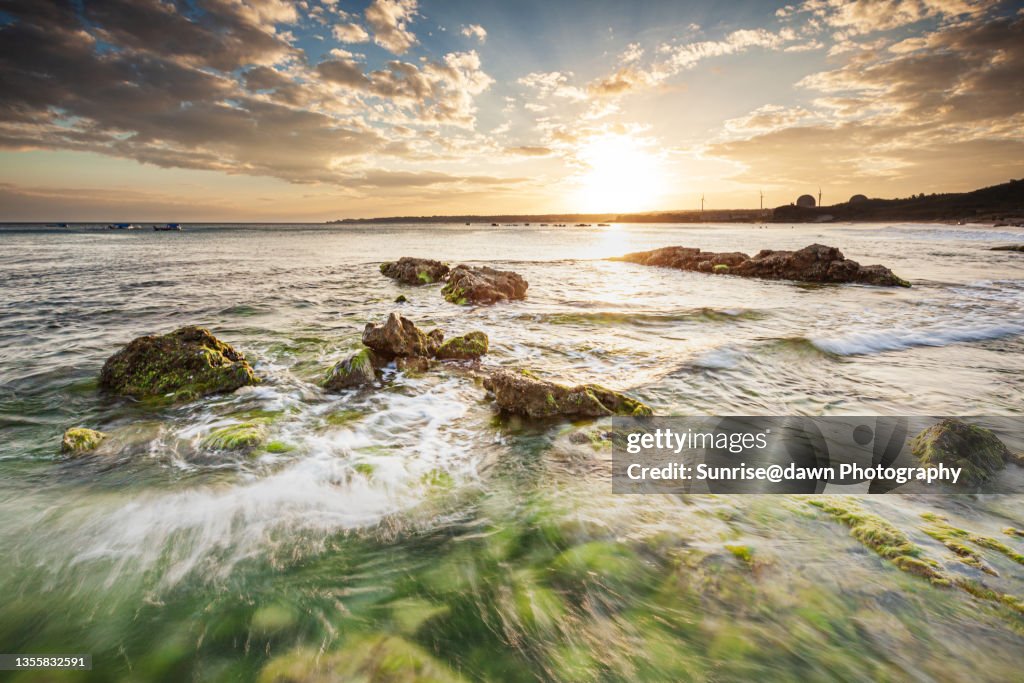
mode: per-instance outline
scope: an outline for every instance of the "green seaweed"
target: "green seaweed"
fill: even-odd
[[[268,434],[266,426],[259,423],[250,422],[231,425],[214,430],[201,441],[204,449],[225,451],[242,450],[251,450],[259,447],[266,443]]]
[[[65,430],[61,444],[61,452],[74,455],[79,455],[93,451],[107,438],[106,434],[102,432],[82,427],[73,427]]]

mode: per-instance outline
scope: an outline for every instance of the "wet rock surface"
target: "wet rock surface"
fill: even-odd
[[[975,486],[989,480],[1009,462],[1016,462],[1017,458],[993,432],[983,427],[968,424],[955,418],[947,418],[923,431],[911,441],[912,452],[924,464],[933,465],[944,464],[951,467],[963,467],[960,482],[969,486]]]
[[[1024,244],[1017,244],[1013,245],[1003,245],[990,248],[990,250],[995,251],[1009,251],[1024,252]]]
[[[140,398],[164,397],[177,401],[190,400],[211,394],[231,392],[241,387],[255,384],[259,381],[243,354],[218,339],[205,327],[187,326],[165,335],[138,337],[108,359],[101,370],[99,385],[101,389],[115,394]]]
[[[502,411],[537,418],[562,416],[573,417],[598,417],[614,415],[645,416],[653,414],[651,409],[644,404],[621,393],[610,390],[595,384],[587,384],[570,387],[541,379],[526,371],[501,369],[491,373],[484,381],[484,387],[494,395],[495,402]]]
[[[376,370],[382,363],[372,349],[365,348],[334,365],[322,382],[322,386],[329,391],[336,391],[371,384],[376,380]]]
[[[706,252],[699,249],[675,246],[628,254],[612,259],[652,266],[666,267],[689,271],[734,275],[761,279],[824,283],[857,283],[881,286],[896,286],[909,287],[910,283],[897,276],[889,269],[880,265],[862,266],[855,261],[845,258],[839,248],[813,244],[796,251],[762,250],[752,257],[742,252]]]
[[[81,427],[73,427],[66,430],[62,438],[61,447],[61,452],[70,455],[80,455],[89,453],[93,451],[107,438],[107,434],[99,431]]]
[[[432,337],[422,331],[410,320],[393,311],[383,325],[368,323],[364,329],[362,336],[362,343],[388,360],[401,356],[433,356],[439,342],[436,336]]]
[[[403,257],[395,262],[386,262],[381,264],[380,268],[381,274],[406,284],[415,285],[431,284],[442,280],[449,274],[449,265],[435,260],[410,257]]]
[[[462,336],[454,337],[442,343],[437,349],[436,358],[440,360],[476,360],[488,352],[489,340],[486,334],[479,331],[474,331]]]
[[[520,275],[512,271],[502,271],[485,266],[477,267],[458,265],[450,272],[448,282],[442,290],[442,294],[447,301],[461,305],[470,304],[492,304],[500,301],[524,299],[528,288],[528,282]]]

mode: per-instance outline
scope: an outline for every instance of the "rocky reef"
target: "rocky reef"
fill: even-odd
[[[492,304],[500,301],[524,299],[529,285],[523,277],[512,271],[503,271],[484,266],[478,267],[459,265],[454,268],[449,275],[447,283],[441,293],[447,301],[461,305],[470,304]]]
[[[432,360],[476,360],[487,353],[489,342],[487,335],[479,330],[444,341],[444,330],[436,329],[424,333],[414,322],[393,311],[383,325],[368,323],[365,327],[362,336],[363,348],[332,367],[321,383],[326,390],[335,391],[372,384],[378,378],[378,371],[392,361],[401,371],[424,372],[429,369]]]
[[[856,283],[883,286],[909,287],[910,283],[894,274],[890,269],[880,265],[863,266],[845,257],[838,248],[817,244],[813,244],[796,251],[762,250],[752,257],[742,252],[705,252],[700,249],[675,246],[628,254],[612,259],[645,265],[666,267],[689,271],[732,275],[773,280],[788,280],[819,283]]]
[[[435,260],[410,257],[403,257],[395,262],[386,262],[381,264],[380,271],[383,275],[406,284],[415,285],[431,284],[442,280],[449,274],[449,265]]]
[[[652,414],[651,409],[641,402],[595,384],[587,384],[571,387],[540,379],[527,371],[502,369],[491,373],[484,381],[484,387],[493,394],[496,403],[502,411],[537,418],[562,416],[571,417],[598,417],[614,415],[647,416]]]
[[[108,437],[105,433],[95,430],[82,427],[73,427],[66,430],[63,436],[61,444],[61,452],[70,455],[82,455],[93,451]]]
[[[205,327],[187,326],[165,335],[138,337],[108,359],[102,368],[99,380],[100,388],[114,394],[139,398],[168,398],[174,401],[190,400],[211,394],[231,392],[243,386],[257,384],[259,380],[242,353],[218,339]]]
[[[989,480],[1009,462],[1017,459],[993,432],[983,427],[967,424],[955,418],[947,418],[917,435],[911,442],[912,453],[924,464],[933,465],[944,464],[948,466],[962,468],[961,483],[968,486],[976,486]]]

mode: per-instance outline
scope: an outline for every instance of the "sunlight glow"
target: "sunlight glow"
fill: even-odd
[[[590,213],[643,211],[654,209],[665,190],[665,185],[661,159],[646,148],[645,143],[629,135],[608,134],[589,139],[579,150],[578,157],[587,167],[577,179],[579,188],[575,196],[575,205],[581,211]]]

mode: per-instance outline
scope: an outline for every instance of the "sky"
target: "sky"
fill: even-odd
[[[854,194],[882,197],[969,190],[1024,176],[1024,3],[989,0],[807,0],[803,3],[630,1],[344,0],[0,0],[0,221],[308,221],[400,215],[661,211],[707,209],[772,207],[821,191],[824,205],[844,201]]]

